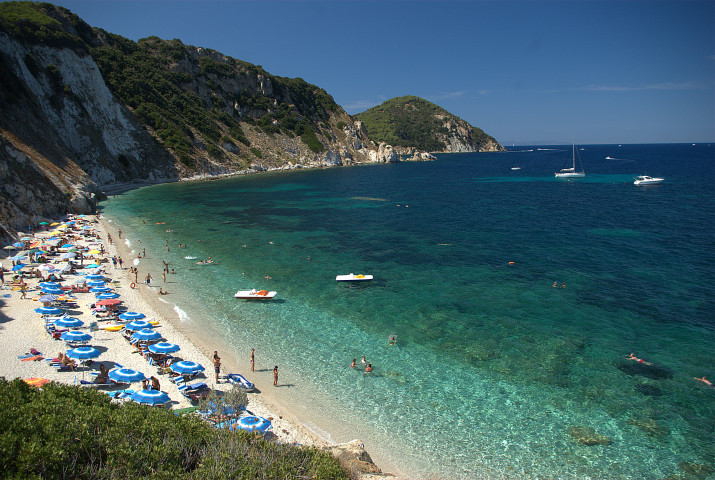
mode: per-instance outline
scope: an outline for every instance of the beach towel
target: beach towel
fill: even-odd
[[[28,353],[26,353],[22,355],[18,355],[17,359],[25,359],[27,358],[36,356],[41,355],[41,352],[35,349],[36,348],[31,348]]]
[[[42,360],[45,358],[40,355],[35,355],[37,356],[31,356],[26,358],[22,358],[21,361],[25,362],[26,361],[37,361]]]

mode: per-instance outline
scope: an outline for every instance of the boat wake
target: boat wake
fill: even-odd
[[[188,260],[192,260],[197,258],[198,257],[190,256],[185,256],[184,258]]]

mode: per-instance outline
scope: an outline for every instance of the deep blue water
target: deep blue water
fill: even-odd
[[[171,297],[192,319],[218,331],[242,358],[252,346],[279,365],[308,409],[354,425],[354,436],[404,471],[447,478],[532,478],[657,479],[684,473],[682,462],[715,465],[715,391],[692,377],[715,377],[715,147],[689,145],[593,145],[579,151],[587,177],[566,182],[552,175],[569,162],[572,147],[520,147],[506,153],[438,155],[438,161],[264,174],[213,181],[160,185],[131,191],[105,202],[104,213],[147,249],[177,268],[179,296]],[[278,299],[269,305],[239,302],[231,297],[237,289],[277,289]],[[611,441],[609,445],[583,446],[569,434],[573,427],[591,427]],[[375,275],[370,285],[349,286],[335,283],[335,275],[352,272]],[[375,365],[375,375],[367,377],[346,367],[353,358],[364,355]],[[634,175],[665,176],[663,185],[633,186]],[[218,265],[201,268],[184,256],[213,257]],[[651,367],[623,359],[630,352],[653,363]],[[386,345],[390,333],[399,336],[397,346]],[[316,432],[329,427],[316,421]]]

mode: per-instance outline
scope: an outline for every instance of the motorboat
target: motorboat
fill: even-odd
[[[247,392],[253,391],[255,389],[255,385],[240,374],[236,373],[231,373],[226,375],[226,379],[233,385]]]
[[[521,170],[521,167],[515,166],[517,167],[511,167],[511,170],[514,171]]]
[[[336,276],[336,281],[351,281],[355,282],[364,281],[369,281],[373,279],[373,275],[355,274],[351,273],[346,275],[340,275]]]
[[[659,184],[663,182],[665,178],[651,177],[646,175],[643,175],[635,177],[634,184],[637,185],[650,185]]]
[[[245,299],[268,300],[274,298],[278,292],[274,291],[260,290],[251,289],[253,290],[239,291],[235,294],[235,298]]]

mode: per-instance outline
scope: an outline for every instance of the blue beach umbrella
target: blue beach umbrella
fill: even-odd
[[[103,280],[90,280],[86,282],[88,286],[93,287],[102,287],[106,285],[106,282]]]
[[[26,264],[19,263],[15,265],[11,268],[11,271],[16,271],[20,270],[26,266]]]
[[[96,298],[100,300],[111,299],[115,299],[120,297],[120,295],[114,292],[106,292],[102,293],[98,293],[96,294]]]
[[[71,317],[67,317],[63,318],[56,319],[54,323],[56,327],[73,328],[77,328],[82,326],[83,322],[77,318]]]
[[[148,350],[153,353],[162,354],[166,354],[175,352],[180,350],[179,345],[173,343],[167,342],[160,342],[148,346]]]
[[[191,375],[199,373],[204,371],[204,367],[196,362],[184,360],[171,365],[170,369],[176,373]]]
[[[67,350],[66,355],[71,358],[83,360],[95,358],[100,355],[100,351],[93,347],[78,347],[73,349]]]
[[[107,293],[112,291],[113,290],[109,287],[105,286],[97,286],[90,288],[89,292],[94,293]]]
[[[61,288],[61,284],[57,282],[42,282],[40,285],[41,288],[45,287],[52,288]]]
[[[102,280],[103,282],[105,281],[105,277],[103,275],[99,274],[87,274],[89,275],[85,275],[85,278],[89,280]],[[87,282],[88,285],[91,285],[89,284],[91,283]]]
[[[41,291],[43,294],[60,295],[64,294],[64,292],[61,288],[57,288],[45,287],[46,288],[41,288]]]
[[[67,342],[84,342],[89,340],[93,337],[85,332],[75,331],[71,331],[65,332],[61,335],[61,339]]]
[[[58,297],[55,295],[50,295],[52,294],[48,295],[45,295],[39,298],[38,301],[42,303],[50,303],[56,301],[57,301]]]
[[[155,327],[149,322],[142,320],[135,320],[125,325],[125,329],[131,331],[136,331],[146,329],[151,329]],[[121,319],[121,314],[120,317]]]
[[[16,242],[11,245],[15,246],[17,248],[21,248],[25,245],[24,244],[20,242]]]
[[[154,390],[139,390],[130,396],[131,400],[141,404],[146,404],[154,406],[159,405],[163,405],[169,402],[170,400],[169,396],[165,393],[160,391]]]
[[[126,312],[119,315],[119,318],[123,320],[138,320],[144,318],[145,318],[146,315],[142,313],[134,312]]]
[[[96,264],[91,264],[84,267],[85,270],[90,269],[95,269],[100,267],[100,265]]]
[[[57,315],[63,313],[63,312],[64,311],[59,308],[55,307],[40,307],[35,309],[35,312],[40,314],[43,315]]]
[[[73,246],[75,245],[67,243],[69,244],[65,244],[60,247],[61,248],[70,248],[75,247]]]
[[[162,335],[158,332],[154,330],[148,329],[144,329],[134,333],[131,338],[138,340],[147,341],[158,340],[162,338]]]
[[[10,260],[16,261],[21,260],[26,260],[28,257],[24,255],[19,255],[19,254],[12,257],[10,257]]]
[[[109,371],[109,377],[114,380],[118,382],[132,382],[141,381],[147,377],[141,372],[132,369],[126,368],[120,368],[118,369],[114,369]]]
[[[235,429],[241,429],[250,432],[256,431],[261,433],[265,433],[269,429],[272,427],[271,422],[265,418],[251,415],[252,416],[244,416],[239,418],[237,422],[231,424],[230,428]]]

